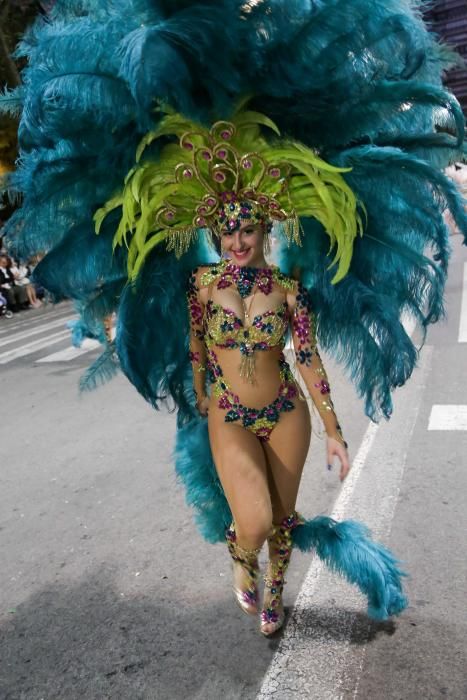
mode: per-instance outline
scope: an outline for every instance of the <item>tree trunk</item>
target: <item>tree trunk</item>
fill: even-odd
[[[10,87],[17,87],[20,83],[20,76],[16,66],[10,55],[10,52],[5,35],[1,27],[0,28],[0,66],[3,70],[4,75],[0,75],[0,87],[4,87],[5,82]]]

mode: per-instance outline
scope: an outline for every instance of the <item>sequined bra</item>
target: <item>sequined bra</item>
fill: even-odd
[[[287,305],[285,301],[276,309],[269,310],[254,317],[251,324],[246,328],[240,318],[230,309],[226,308],[219,304],[209,300],[206,306],[204,321],[205,333],[205,341],[208,347],[215,346],[222,348],[240,349],[243,355],[258,350],[267,350],[277,346],[284,347],[289,317]]]
[[[289,314],[286,300],[276,308],[255,316],[247,327],[234,311],[209,299],[206,305],[203,320],[203,336],[207,347],[212,351],[214,347],[233,349],[239,349],[242,359],[239,369],[240,375],[250,382],[254,382],[255,364],[255,352],[278,347],[283,348],[289,324]],[[278,268],[240,268],[226,261],[220,261],[201,276],[201,286],[209,286],[215,283],[219,290],[235,285],[242,299],[250,295],[256,284],[259,291],[267,296],[271,293],[275,284],[286,290],[296,290],[296,282],[282,274]]]

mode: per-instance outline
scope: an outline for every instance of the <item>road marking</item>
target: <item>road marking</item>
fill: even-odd
[[[36,363],[68,362],[101,346],[101,344],[97,341],[89,339],[86,339],[80,348],[72,346],[65,349],[44,357],[37,360]]]
[[[459,331],[459,343],[467,343],[467,262],[464,263],[463,286],[461,308],[460,322]]]
[[[39,339],[15,349],[4,352],[0,354],[0,364],[6,364],[18,358],[26,356],[51,345],[53,345],[67,338],[69,338],[70,334],[69,330],[50,335],[44,339]]]
[[[354,693],[363,667],[366,644],[351,644],[352,633],[357,625],[365,625],[361,635],[367,636],[368,623],[361,621],[363,598],[357,590],[331,573],[314,557],[302,585],[282,638],[263,681],[257,700],[335,700]],[[418,414],[433,354],[433,347],[425,347],[420,358],[420,365],[409,384],[396,394],[396,408],[390,427],[369,424],[353,464],[352,470],[335,503],[331,516],[336,519],[351,518],[364,521],[371,529],[375,538],[385,541],[389,534],[397,502],[411,438]],[[395,442],[394,433],[399,437]]]
[[[41,325],[30,330],[10,335],[5,339],[0,339],[0,347],[25,339],[34,335],[38,335],[42,333],[61,326],[65,328],[66,322],[72,320],[77,317],[70,316]]]
[[[467,405],[433,405],[429,419],[428,430],[431,431],[435,430],[450,431],[467,431]]]
[[[73,313],[73,308],[67,307],[69,308],[55,311],[45,311],[36,316],[26,315],[26,317],[18,321],[10,319],[2,319],[0,326],[0,335],[5,335],[22,328],[29,328],[34,325],[41,323],[50,319],[59,319],[57,318],[68,316]]]

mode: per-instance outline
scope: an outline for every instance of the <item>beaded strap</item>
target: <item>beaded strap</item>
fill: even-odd
[[[254,605],[258,600],[257,581],[259,568],[258,565],[258,558],[261,548],[250,550],[246,550],[239,545],[236,540],[236,534],[233,522],[226,532],[226,538],[229,552],[233,561],[240,563],[248,575],[248,579],[247,588],[242,592],[243,598],[246,603]]]
[[[273,554],[277,555],[277,559],[275,562],[269,561],[267,572],[264,577],[265,584],[268,589],[271,596],[267,606],[261,611],[261,619],[263,623],[276,623],[279,619],[278,609],[280,604],[285,581],[285,575],[288,567],[293,546],[292,535],[293,530],[304,522],[303,518],[296,510],[293,513],[282,520],[280,524],[273,526],[273,530],[268,538],[268,543],[274,547]]]

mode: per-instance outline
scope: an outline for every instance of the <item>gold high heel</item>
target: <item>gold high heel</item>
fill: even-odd
[[[285,575],[289,564],[293,546],[291,533],[293,529],[304,521],[295,511],[278,525],[274,525],[268,540],[270,548],[270,557],[274,556],[274,560],[269,560],[267,572],[264,578],[265,586],[264,593],[269,599],[267,604],[264,600],[261,615],[260,631],[263,635],[270,636],[274,634],[283,626],[285,619],[285,614],[282,604],[282,595],[285,582]]]
[[[233,589],[236,601],[245,614],[254,615],[259,611],[257,607],[258,599],[257,581],[259,570],[258,555],[262,548],[247,550],[239,546],[236,540],[236,534],[233,522],[230,527],[226,532],[226,538],[229,552],[233,561],[233,566],[240,565],[247,576],[247,583],[246,588],[242,589],[233,585]]]

